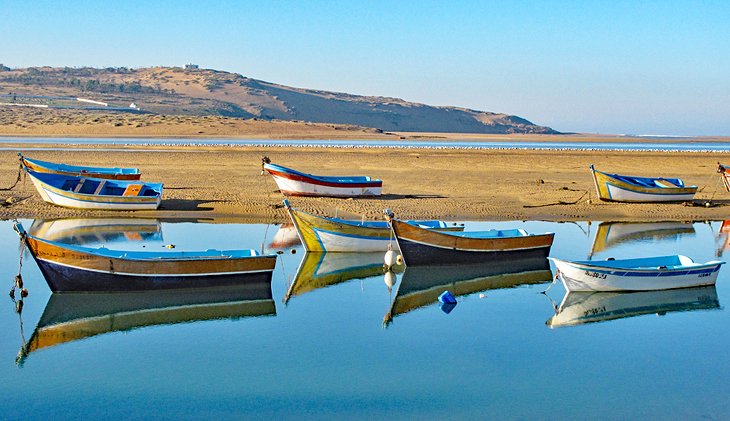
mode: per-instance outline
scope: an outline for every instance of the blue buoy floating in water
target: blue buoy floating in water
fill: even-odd
[[[451,292],[447,290],[443,292],[443,293],[439,295],[438,300],[440,302],[443,304],[456,304],[457,302],[456,298],[455,298]]]

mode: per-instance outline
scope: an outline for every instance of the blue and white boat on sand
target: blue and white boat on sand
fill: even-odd
[[[163,187],[163,183],[151,183],[136,181],[128,181],[92,178],[46,173],[40,173],[25,169],[40,195],[45,202],[68,208],[112,210],[155,210],[160,206]]]
[[[712,261],[703,264],[694,262],[691,258],[681,255],[655,257],[624,259],[611,259],[603,261],[567,261],[555,258],[549,257],[556,265],[558,276],[568,291],[646,291],[695,287],[715,284],[720,267],[726,262]]]

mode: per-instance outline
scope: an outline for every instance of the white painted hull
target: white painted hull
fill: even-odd
[[[49,203],[64,207],[72,208],[89,209],[122,210],[154,210],[158,208],[162,199],[158,197],[155,202],[143,203],[111,203],[87,201],[78,200],[60,195],[48,190],[44,189],[49,199]]]
[[[559,272],[560,279],[567,291],[645,291],[684,288],[711,285],[715,285],[721,262],[711,265],[699,265],[691,269],[663,270],[652,271],[624,269],[620,268],[600,269],[552,258]]]
[[[688,201],[692,201],[695,193],[687,194],[661,194],[641,193],[621,188],[611,184],[607,184],[607,187],[610,194],[611,200],[623,202],[665,202]]]
[[[388,249],[388,245],[392,242],[387,238],[369,238],[359,237],[319,230],[314,228],[315,233],[322,245],[324,250],[328,252],[381,252],[385,253]],[[397,248],[395,239],[393,239],[392,244]]]
[[[382,192],[382,187],[341,187],[327,186],[295,180],[272,174],[277,185],[282,193],[289,196],[319,196],[342,197],[373,196],[380,196]]]

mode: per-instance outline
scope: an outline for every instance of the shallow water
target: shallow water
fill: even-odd
[[[484,141],[434,140],[305,140],[237,139],[185,139],[181,138],[151,139],[129,138],[28,138],[0,137],[0,144],[18,143],[42,145],[47,144],[91,145],[97,144],[115,146],[129,145],[137,146],[234,146],[289,147],[320,147],[353,148],[368,147],[381,148],[452,149],[506,149],[529,150],[581,150],[604,151],[671,151],[694,152],[730,152],[730,142],[715,142],[699,141],[689,138],[665,138],[661,137],[643,138],[629,137],[626,141],[616,142],[588,142],[576,141],[554,142]],[[59,150],[59,147],[47,148],[40,147],[33,150]],[[103,150],[118,151],[120,148],[104,148],[95,150]],[[0,150],[17,150],[17,148],[0,147]]]
[[[726,350],[730,348],[729,317],[723,306],[730,300],[730,268],[721,268],[716,289],[676,296],[634,296],[633,302],[605,319],[570,327],[550,328],[545,324],[555,313],[551,299],[560,304],[565,291],[558,283],[542,296],[552,274],[537,271],[528,277],[491,279],[470,289],[453,274],[410,272],[398,273],[391,291],[385,284],[378,256],[310,256],[300,265],[305,254],[285,227],[273,225],[169,223],[148,220],[110,228],[108,224],[76,231],[62,226],[37,228],[57,240],[131,250],[160,250],[173,243],[177,250],[250,248],[281,252],[271,285],[272,301],[239,289],[215,293],[146,294],[106,296],[52,295],[30,255],[23,257],[22,275],[31,295],[25,299],[21,323],[7,294],[0,301],[3,340],[0,344],[0,407],[4,418],[43,418],[64,416],[140,418],[152,414],[161,418],[258,418],[273,417],[356,418],[470,417],[509,419],[628,419],[725,418],[730,411],[727,395],[730,379]],[[728,239],[720,223],[601,224],[517,222],[466,222],[467,229],[524,228],[530,232],[554,231],[557,235],[550,256],[568,259],[601,259],[682,253],[702,262],[727,254]],[[18,270],[19,242],[8,220],[0,223],[0,278],[9,289]],[[444,278],[451,289],[468,291],[448,315],[433,298],[418,291],[418,285],[435,286]],[[33,341],[34,330],[50,320],[57,333],[53,341],[40,342],[17,364],[16,359],[25,341]],[[606,296],[602,305],[624,305]],[[33,221],[22,221],[27,230]]]

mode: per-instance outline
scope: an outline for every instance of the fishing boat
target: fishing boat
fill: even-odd
[[[354,197],[380,196],[382,191],[382,181],[366,176],[320,176],[304,173],[288,168],[270,163],[266,156],[262,161],[262,168],[272,175],[281,193],[287,196],[341,197],[349,198]]]
[[[45,220],[40,219],[34,220],[27,232],[34,236],[57,242],[81,245],[102,243],[106,244],[120,242],[147,242],[152,241],[163,242],[161,222],[157,219],[137,218],[64,218]]]
[[[426,229],[410,223],[396,219],[391,211],[386,210],[386,218],[391,227],[405,262],[407,266],[418,265],[428,265],[436,263],[447,265],[470,263],[479,263],[503,260],[507,258],[547,258],[553,241],[554,233],[534,234],[528,234],[524,229],[493,230],[469,232],[445,232]]]
[[[309,252],[387,252],[389,244],[395,243],[388,222],[382,221],[349,220],[334,218],[321,217],[297,210],[285,198],[283,202],[294,225],[305,250]],[[443,221],[433,220],[407,221],[422,228],[446,231],[463,231],[463,227],[454,225],[450,226]]]
[[[650,314],[664,315],[671,312],[681,312],[719,309],[720,305],[715,285],[701,287],[654,291],[634,292],[570,292],[566,294],[556,312],[546,323],[550,328],[570,326],[614,320]]]
[[[141,176],[140,170],[135,168],[120,168],[98,167],[79,166],[56,163],[38,160],[25,157],[20,153],[18,153],[22,165],[26,168],[35,172],[67,175],[94,178],[121,180],[139,180]]]
[[[294,279],[284,297],[284,304],[288,303],[290,299],[318,289],[325,288],[340,284],[356,279],[363,279],[375,277],[381,278],[384,273],[383,268],[383,253],[379,252],[361,253],[328,253],[306,252],[296,272]],[[399,272],[400,267],[394,269]]]
[[[720,268],[725,262],[717,261],[712,261],[702,264],[696,263],[687,256],[678,255],[624,259],[610,259],[603,261],[567,261],[555,258],[548,258],[556,264],[558,277],[568,291],[641,291],[683,288],[710,285],[714,285]]]
[[[691,201],[697,190],[697,186],[685,186],[683,180],[676,178],[655,178],[630,176],[606,173],[596,170],[592,164],[590,167],[599,199],[606,201],[627,202],[641,202],[645,203],[656,202],[668,202]]]
[[[455,265],[442,265],[434,264],[423,266],[408,266],[405,270],[390,308],[383,321],[384,325],[389,325],[395,317],[423,307],[436,305],[439,295],[446,291],[457,297],[468,295],[483,291],[515,287],[523,285],[537,284],[549,282],[552,278],[548,261],[543,257],[519,258],[507,258],[492,262]]]
[[[664,222],[602,222],[598,225],[592,245],[590,255],[624,244],[660,240],[669,240],[673,239],[678,240],[684,237],[689,237],[695,234],[695,228],[691,222],[673,221],[668,221]]]
[[[271,281],[264,281],[222,287],[157,291],[98,293],[56,293],[52,294],[34,331],[19,353],[17,361],[21,366],[31,353],[63,344],[113,332],[128,332],[140,328],[215,320],[237,320],[248,317],[276,316],[276,308],[272,298]]]
[[[117,210],[154,210],[158,208],[161,202],[163,187],[162,183],[150,183],[135,181],[127,181],[80,177],[57,174],[35,172],[31,170],[26,170],[41,197],[45,202],[64,207],[84,209]]]
[[[102,247],[95,248],[68,244],[47,240],[28,234],[20,223],[15,223],[14,228],[28,248],[52,291],[56,292],[75,291],[126,291],[223,286],[253,282],[270,281],[276,260],[276,254],[262,255],[253,250],[159,251],[135,251],[113,250]]]

